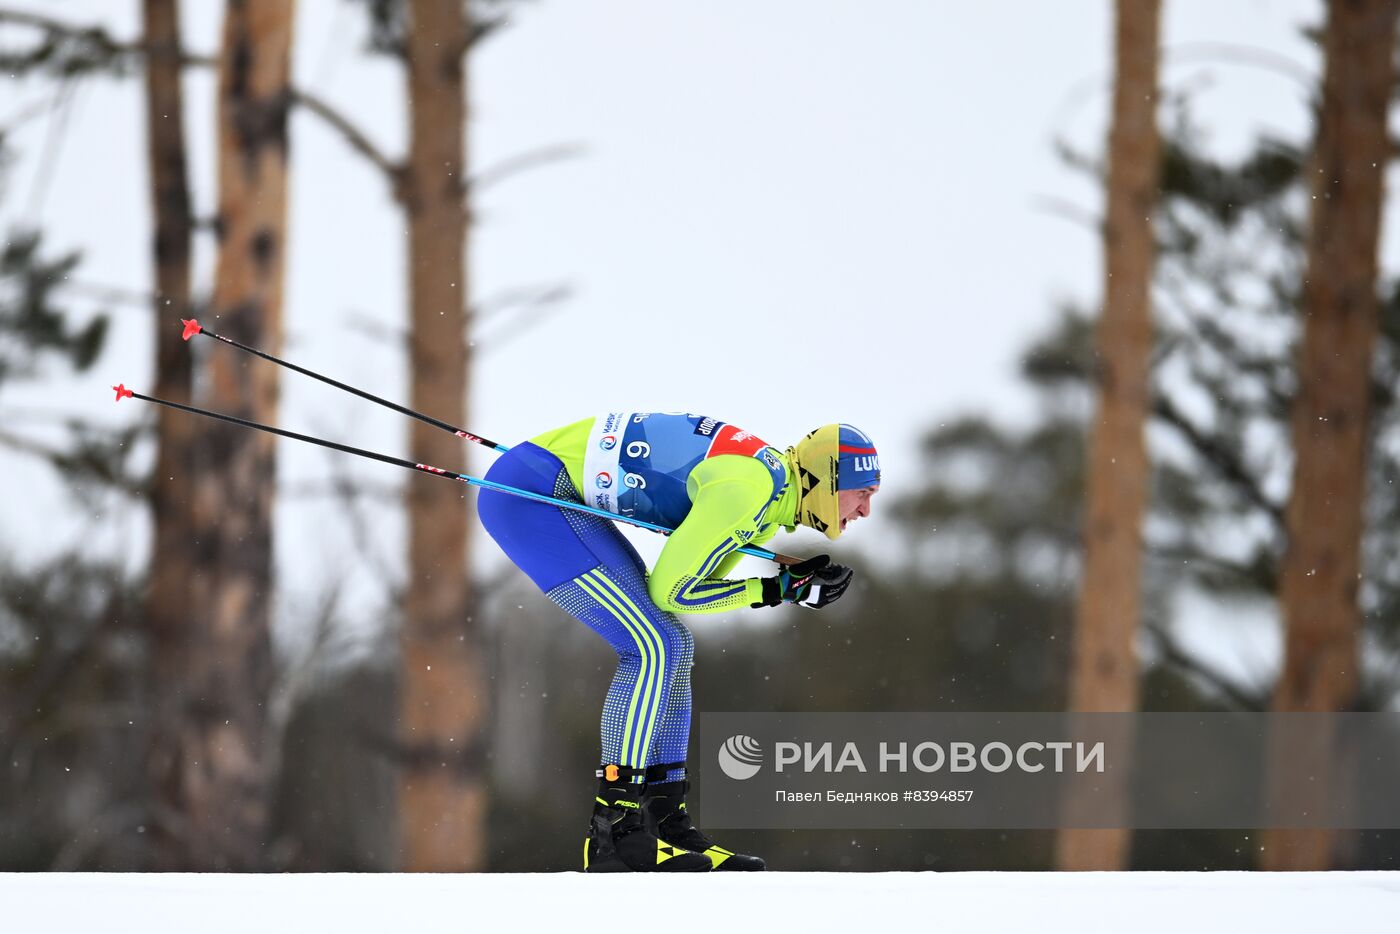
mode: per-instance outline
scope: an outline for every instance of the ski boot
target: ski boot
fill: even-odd
[[[671,871],[709,871],[712,865],[711,859],[661,840],[644,826],[639,800],[643,786],[631,780],[642,775],[641,770],[609,764],[598,771],[599,787],[584,847],[584,869],[588,872]]]
[[[647,782],[641,803],[645,828],[665,843],[708,857],[715,870],[738,871],[765,871],[765,862],[760,857],[735,853],[715,844],[694,826],[686,805],[685,798],[690,782],[682,780],[669,782],[665,780],[670,770],[685,767],[683,762],[655,765],[647,768],[645,774]]]

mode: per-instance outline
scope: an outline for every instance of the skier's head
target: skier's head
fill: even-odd
[[[812,431],[788,451],[793,467],[799,495],[797,521],[820,531],[832,539],[837,538],[850,522],[870,514],[870,499],[878,490],[881,478],[877,451],[867,435],[849,424],[829,424]]]

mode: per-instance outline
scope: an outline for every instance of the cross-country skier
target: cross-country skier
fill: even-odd
[[[835,538],[854,520],[868,515],[880,482],[878,455],[868,436],[848,425],[823,425],[783,452],[734,425],[699,415],[627,412],[589,418],[543,434],[508,451],[491,468],[486,479],[674,528],[651,572],[613,523],[595,516],[487,490],[481,493],[478,512],[489,534],[550,599],[605,638],[620,658],[603,710],[599,786],[583,853],[587,871],[655,871],[762,870],[764,860],[723,849],[694,827],[686,808],[686,754],[690,727],[693,636],[676,615],[795,603],[818,609],[838,600],[848,586],[853,572],[821,555],[766,578],[728,579],[740,546],[765,542],[782,526],[791,532],[798,522]]]

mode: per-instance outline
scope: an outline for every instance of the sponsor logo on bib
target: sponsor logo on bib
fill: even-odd
[[[716,433],[706,457],[713,457],[725,454],[738,454],[746,456],[757,456],[762,449],[769,446],[750,432],[740,429],[733,425],[725,424]]]
[[[617,445],[617,437],[613,434],[606,434],[599,441],[599,449],[606,451],[612,450]]]
[[[613,484],[613,478],[611,474],[606,471],[601,471],[595,477],[595,484],[599,490],[608,490]]]

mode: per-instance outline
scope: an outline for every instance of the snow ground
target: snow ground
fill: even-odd
[[[1278,874],[1145,872],[1128,874],[922,873],[781,873],[686,876],[587,876],[583,874],[389,875],[0,874],[0,931],[26,932],[258,934],[328,932],[460,931],[488,925],[506,931],[581,930],[677,924],[746,931],[864,930],[881,922],[916,931],[1147,934],[1265,931],[1272,933],[1400,931],[1400,872]]]

